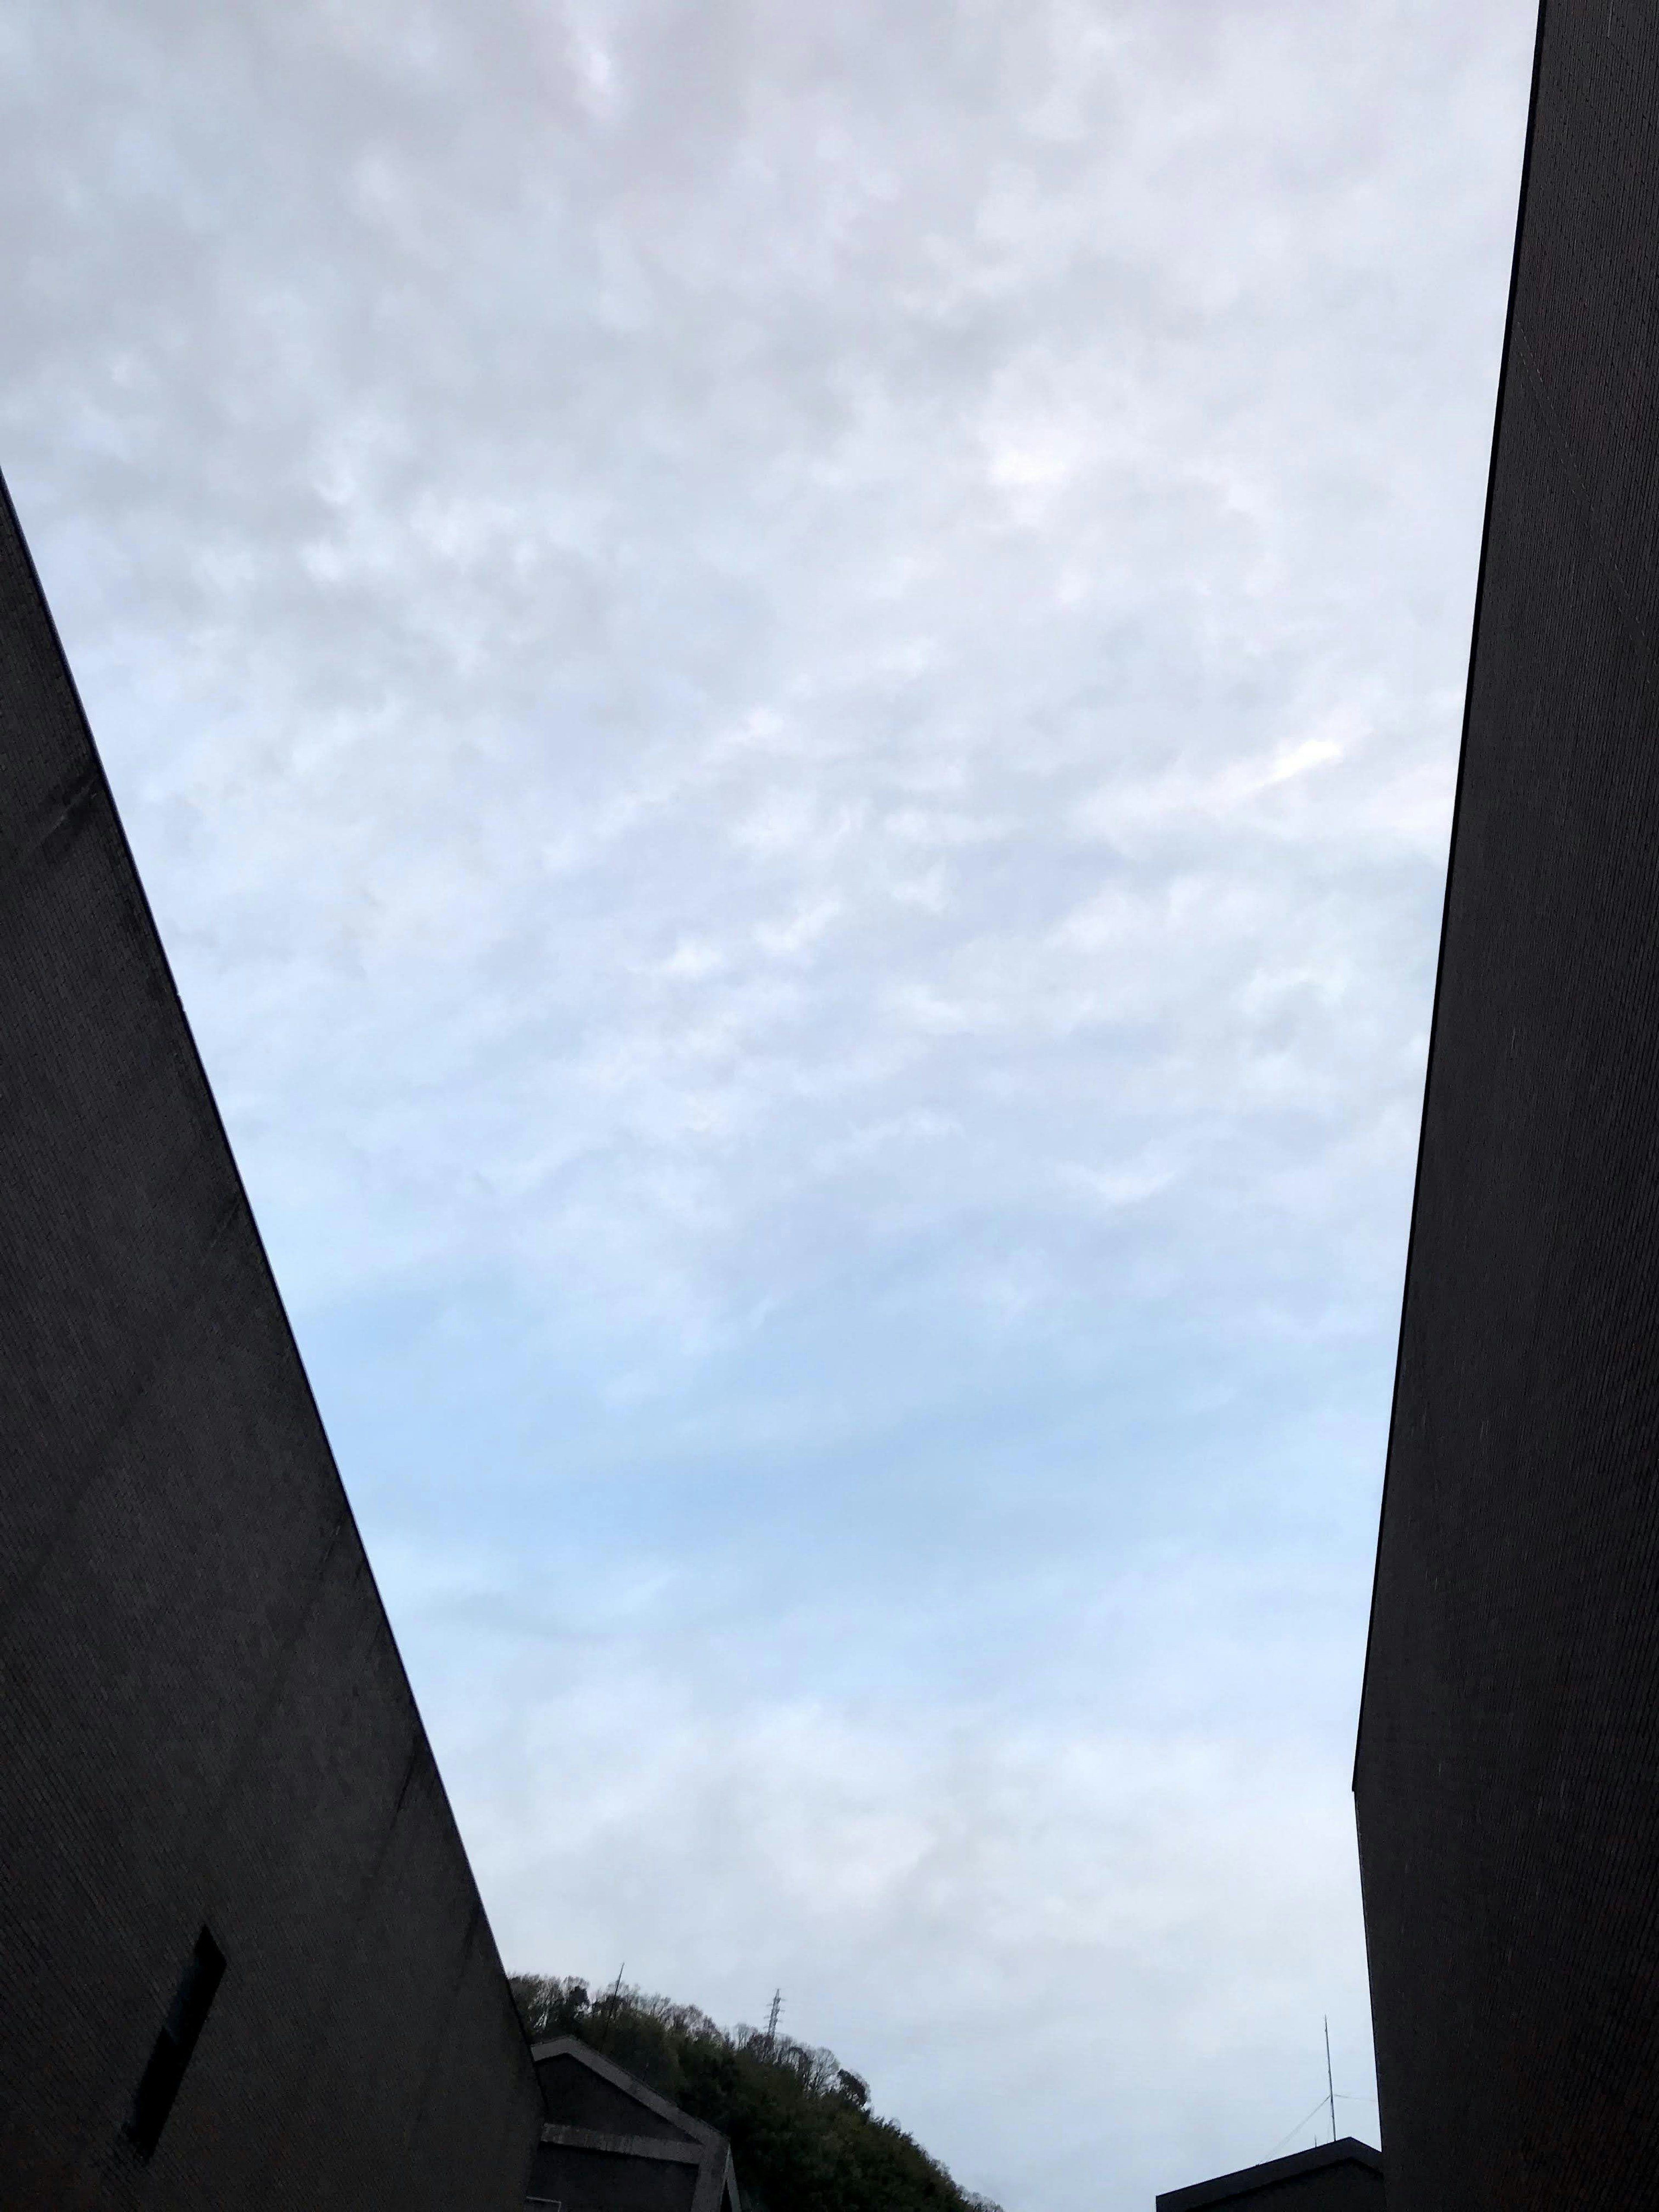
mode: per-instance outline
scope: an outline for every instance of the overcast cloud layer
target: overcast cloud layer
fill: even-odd
[[[1348,1775],[1531,39],[1526,0],[927,0],[814,9],[779,0],[281,0],[26,1],[0,15],[0,456],[29,531],[510,1964],[628,1979],[750,2020],[781,1984],[788,2026],[871,2076],[878,2103],[1011,2212],[1109,2212],[1273,2149],[1324,2087],[1320,2015],[1330,2013],[1345,2128],[1376,2134]]]

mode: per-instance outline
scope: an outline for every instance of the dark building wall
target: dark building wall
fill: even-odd
[[[557,2054],[538,2058],[536,2064],[546,2117],[559,2122],[620,2136],[659,2138],[687,2144],[700,2139],[690,2124],[678,2124],[633,2093],[603,2077],[573,2055]]]
[[[533,2045],[532,2055],[542,2094],[545,2120],[531,2180],[532,2202],[562,2203],[565,2212],[741,2212],[728,2142],[717,2130],[680,2110],[635,2077],[574,2037],[558,2037]]]
[[[1212,2201],[1213,2212],[1383,2212],[1384,2190],[1381,2175],[1361,2166],[1346,2166],[1267,2184]]]
[[[1364,1887],[1389,2197],[1409,2212],[1629,2207],[1652,2201],[1659,2167],[1659,10],[1627,0],[1549,0],[1542,22],[1477,614],[1356,1773]]]
[[[520,2197],[541,2114],[535,2077],[471,1877],[216,1111],[13,515],[0,497],[0,2205],[31,2208],[507,2209]],[[228,1961],[169,2118],[148,2161],[125,2135],[140,2081],[204,1926]]]
[[[692,2212],[699,2177],[696,2163],[647,2159],[566,2144],[544,2142],[537,2152],[531,2187],[535,2197],[562,2204],[564,2212]]]

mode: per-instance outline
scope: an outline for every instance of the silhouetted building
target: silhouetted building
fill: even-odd
[[[536,2044],[532,2053],[545,2115],[526,2201],[532,2212],[554,2205],[567,2212],[741,2212],[736,2178],[726,2138],[708,2124],[693,2118],[573,2036]]]
[[[1226,2208],[1241,2207],[1247,2212],[1381,2212],[1384,2203],[1382,2162],[1377,2151],[1350,2136],[1241,2171],[1157,2196],[1157,2212],[1226,2212]]]
[[[1541,18],[1479,589],[1355,1778],[1382,2123],[1391,2197],[1407,2212],[1630,2208],[1654,2201],[1659,2140],[1659,9],[1642,0],[1549,0]]]
[[[9,504],[0,491],[0,2203],[9,2212],[116,2212],[116,2208],[502,2212],[520,2203],[541,2110],[534,2073],[466,1860],[95,752]]]

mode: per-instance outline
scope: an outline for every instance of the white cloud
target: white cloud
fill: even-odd
[[[1347,2125],[1373,2135],[1349,1811],[1340,1776],[1295,1738],[1253,1742],[1177,1723],[1023,1717],[996,1709],[750,1694],[726,1705],[698,1689],[695,1665],[673,1679],[640,1664],[641,1612],[626,1639],[518,1641],[497,1680],[482,1686],[476,1626],[447,1662],[441,1704],[485,1880],[518,1899],[515,1954],[608,1980],[621,1962],[642,1986],[692,1990],[727,2019],[759,2018],[773,1986],[785,1989],[792,2020],[872,2079],[878,2105],[949,2152],[962,2178],[1015,2205],[1069,2196],[1091,2170],[1097,2203],[1129,2208],[1171,2183],[1265,2156],[1321,2087],[1320,2014],[1334,2015]],[[1194,1594],[1166,1575],[1131,1600],[1138,1629],[1162,1605],[1195,1626]],[[1201,1633],[1191,1664],[1225,1665],[1225,1643]]]
[[[769,0],[399,0],[61,3],[0,27],[0,445],[322,1396],[514,1958],[601,1972],[644,1930],[674,1995],[757,2010],[775,1974],[801,1992],[800,2029],[877,2056],[890,2108],[1018,2212],[1142,2201],[1288,2126],[1331,1955],[1354,1994],[1358,1914],[1342,1809],[1531,35],[1527,5],[1117,0],[799,8]],[[631,1597],[629,1644],[491,1675],[428,1610],[571,1606],[585,1584]],[[1190,1594],[1211,1577],[1256,1624],[1218,1651]],[[1018,2026],[1026,2098],[994,2098],[997,2008]],[[1090,1644],[1099,1594],[1146,1584],[1150,1600]],[[1301,1887],[1317,1941],[1282,1941]]]

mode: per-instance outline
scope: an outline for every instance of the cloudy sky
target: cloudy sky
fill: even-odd
[[[878,2103],[1011,2212],[1127,2212],[1153,2192],[1311,2138],[1329,2013],[1343,2128],[1376,2137],[1348,1775],[1531,37],[1530,0],[16,0],[0,15],[0,444],[509,1964],[627,1979],[750,2021],[782,1987],[786,2025],[870,2076]]]

